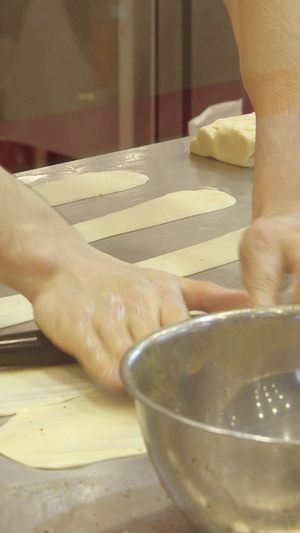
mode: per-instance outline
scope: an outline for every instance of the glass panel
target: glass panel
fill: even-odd
[[[10,170],[15,171],[132,147],[187,135],[187,121],[211,103],[237,97],[240,92],[240,85],[236,52],[231,30],[224,6],[220,0],[42,0],[0,0],[0,162]]]

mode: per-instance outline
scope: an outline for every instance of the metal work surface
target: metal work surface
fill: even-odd
[[[0,487],[0,533],[83,533],[193,533],[192,529],[174,507],[163,491],[147,457],[142,457],[109,461],[77,469],[57,471],[34,470],[17,464],[0,457],[1,478]],[[110,170],[127,170],[145,173],[150,178],[147,184],[127,191],[65,205],[57,208],[69,223],[76,223],[129,207],[170,192],[183,189],[216,188],[234,196],[237,201],[236,205],[227,209],[107,239],[94,243],[95,247],[123,260],[135,262],[218,237],[247,225],[250,221],[251,211],[252,170],[244,169],[197,157],[189,154],[189,139],[180,139],[167,142],[36,170],[21,174],[20,179],[30,185],[46,180],[59,179],[76,172],[84,172]],[[233,263],[197,275],[192,278],[214,281],[227,286],[241,287],[239,263]],[[34,322],[1,330],[8,332],[34,329]],[[0,286],[0,297],[14,293],[10,290]]]

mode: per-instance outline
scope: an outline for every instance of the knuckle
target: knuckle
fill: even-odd
[[[273,246],[278,239],[279,233],[278,228],[267,221],[257,221],[252,224],[245,233],[239,247],[239,251],[241,259],[246,259],[251,254],[255,251],[260,253],[265,251],[269,248]]]
[[[280,278],[277,272],[273,270],[269,269],[264,269],[254,275],[252,271],[243,271],[243,278],[244,284],[251,294],[262,295],[270,294],[274,294],[278,291],[280,284]]]
[[[170,303],[175,304],[179,303],[182,299],[182,297],[177,288],[175,289],[174,287],[166,286],[167,287],[162,287],[160,291],[160,298],[163,303]]]
[[[259,293],[259,292],[263,293],[268,292],[276,285],[277,285],[277,281],[275,277],[270,276],[266,275],[265,277],[254,281],[252,281],[251,286],[252,286],[252,290]]]
[[[152,284],[154,284],[158,287],[164,288],[165,287],[169,287],[173,288],[177,287],[178,283],[176,276],[164,271],[149,270],[149,278]]]

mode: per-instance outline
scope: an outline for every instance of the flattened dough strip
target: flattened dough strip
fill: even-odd
[[[105,172],[92,172],[72,175],[61,179],[43,183],[31,187],[38,193],[52,206],[56,206],[76,201],[127,190],[147,183],[149,179],[146,175],[127,171],[109,171]]]
[[[161,270],[183,277],[195,274],[201,272],[226,264],[239,260],[239,252],[238,248],[241,237],[246,227],[242,229],[229,233],[221,237],[195,245],[139,262],[134,264],[141,267]]]
[[[246,228],[242,228],[212,240],[172,252],[143,261],[136,263],[136,265],[146,268],[150,268],[162,270],[181,276],[188,276],[239,260],[238,248],[241,237]],[[32,307],[26,298],[21,295],[7,296],[0,299],[0,328],[11,326],[33,320],[33,314]]]
[[[163,196],[150,200],[129,208],[87,221],[75,224],[73,225],[85,239],[89,243],[112,236],[147,228],[190,217],[223,209],[230,207],[236,203],[235,198],[221,191],[213,189],[206,189],[202,190],[183,190],[167,194]]]
[[[5,297],[0,298],[0,329],[11,326],[34,320],[33,313],[33,309],[31,303],[21,294]]]

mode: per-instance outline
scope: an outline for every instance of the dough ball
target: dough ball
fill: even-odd
[[[244,115],[217,120],[211,124],[200,128],[196,137],[190,142],[190,151],[195,154],[206,157],[211,157],[220,161],[243,167],[250,167],[254,166],[255,145],[256,131],[256,120],[255,113]]]

